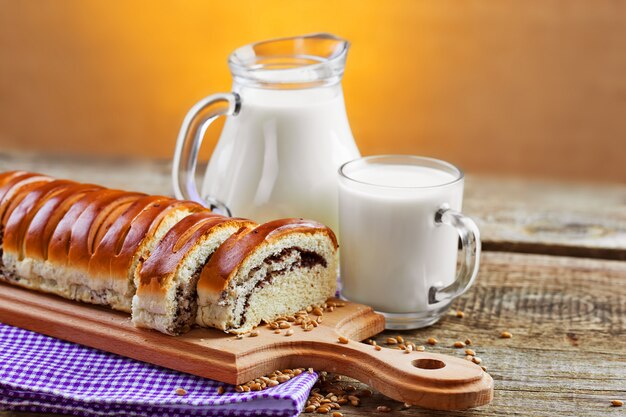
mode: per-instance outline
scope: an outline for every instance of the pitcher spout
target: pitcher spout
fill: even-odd
[[[306,35],[268,40],[240,47],[229,56],[229,67],[235,81],[243,85],[248,85],[261,88],[284,89],[290,89],[309,88],[335,84],[340,82],[344,72],[347,54],[350,45],[348,41],[328,33],[318,33]]]

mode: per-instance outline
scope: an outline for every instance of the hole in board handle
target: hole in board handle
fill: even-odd
[[[423,369],[431,370],[440,369],[444,367],[445,367],[445,363],[442,361],[436,359],[432,359],[422,358],[424,359],[419,359],[412,361],[412,365],[418,368]]]

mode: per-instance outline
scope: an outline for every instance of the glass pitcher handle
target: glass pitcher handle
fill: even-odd
[[[455,228],[460,236],[462,249],[462,262],[454,282],[446,287],[438,287],[434,286],[429,289],[429,304],[450,301],[466,292],[471,286],[475,280],[478,273],[479,268],[481,248],[480,233],[478,228],[473,220],[459,212],[450,209],[446,207],[442,207],[437,212],[435,216],[435,225],[446,225]]]
[[[198,153],[207,129],[211,123],[220,116],[235,116],[240,112],[241,100],[239,94],[233,93],[214,94],[203,99],[194,105],[186,115],[180,130],[177,140],[172,169],[173,186],[176,198],[190,200],[209,207],[216,212],[230,217],[232,214],[229,208],[222,202],[210,196],[202,197],[199,192],[196,182],[196,173]]]

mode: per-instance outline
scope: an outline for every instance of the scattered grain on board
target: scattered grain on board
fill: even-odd
[[[360,391],[360,395],[363,397],[371,397],[373,395],[373,391],[369,389],[364,389]]]
[[[268,375],[257,378],[235,387],[235,391],[240,393],[242,392],[259,391],[276,386],[291,379],[292,378],[304,372],[305,368],[296,368],[294,369],[289,369],[277,370]],[[219,387],[218,392],[219,394]]]
[[[296,326],[300,326],[303,331],[307,332],[311,331],[320,325],[324,312],[332,312],[335,307],[342,307],[346,304],[329,300],[321,305],[317,306],[309,306],[305,309],[298,311],[292,315],[286,316],[281,316],[274,319],[275,321],[265,322],[266,325],[277,334],[280,334],[280,330],[284,330],[293,328]],[[289,332],[285,334],[288,336],[294,334]],[[250,333],[251,338],[255,336]]]

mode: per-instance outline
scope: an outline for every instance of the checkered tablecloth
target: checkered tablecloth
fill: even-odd
[[[301,411],[311,388],[317,379],[317,375],[306,372],[280,385],[263,391],[243,393],[236,393],[233,386],[144,363],[120,356],[60,340],[0,323],[0,410],[58,413],[85,416],[111,416],[115,415],[172,417],[185,416],[295,416]],[[183,388],[188,393],[182,397],[176,393],[177,388]],[[220,396],[216,391],[221,384],[226,392]]]

